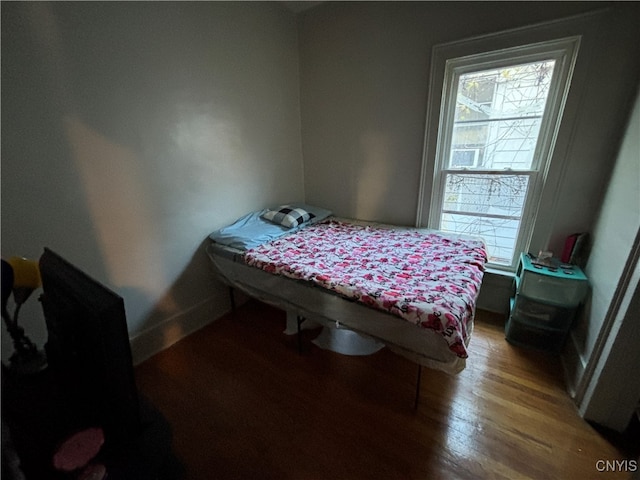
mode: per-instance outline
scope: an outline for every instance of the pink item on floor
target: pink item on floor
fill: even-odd
[[[71,472],[87,465],[98,453],[104,443],[104,431],[100,428],[90,428],[74,434],[64,441],[56,451],[53,457],[53,465],[56,470],[66,472]]]

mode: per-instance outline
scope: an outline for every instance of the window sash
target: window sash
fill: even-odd
[[[523,247],[519,233],[524,219],[528,212],[529,193],[535,186],[539,177],[539,172],[531,170],[490,170],[448,169],[442,171],[444,187],[439,229],[444,231],[483,236],[489,248],[489,262],[507,269],[511,264],[512,260]],[[448,185],[447,180],[453,177],[469,177],[470,181],[461,186],[458,192],[447,190]],[[495,180],[494,191],[487,190],[482,183]],[[521,188],[522,192],[512,192],[511,187],[516,189]],[[449,228],[450,224],[456,224],[458,228]],[[495,198],[503,200],[502,206]],[[465,202],[465,194],[471,199]],[[511,186],[510,177],[515,180]],[[454,202],[451,197],[457,197]],[[476,187],[474,192],[474,179]]]

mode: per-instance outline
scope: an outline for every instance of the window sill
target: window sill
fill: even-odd
[[[485,273],[488,273],[492,275],[495,275],[511,279],[515,278],[515,272],[512,272],[494,268],[488,267],[486,268],[485,269]]]

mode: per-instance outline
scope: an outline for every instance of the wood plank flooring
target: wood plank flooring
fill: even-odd
[[[519,479],[628,478],[628,473],[596,471],[596,461],[635,459],[639,451],[636,444],[615,445],[580,418],[563,385],[558,358],[513,347],[504,340],[503,319],[486,312],[478,312],[467,368],[456,377],[423,368],[421,394],[417,411],[413,407],[417,366],[385,349],[366,357],[351,357],[319,349],[309,342],[319,331],[304,331],[303,352],[299,355],[295,338],[282,334],[286,322],[283,311],[252,301],[136,367],[139,390],[164,414],[172,426],[174,450],[184,466],[184,479],[276,478],[281,479]]]

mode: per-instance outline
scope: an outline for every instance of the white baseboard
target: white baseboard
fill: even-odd
[[[161,323],[146,330],[131,338],[130,341],[134,365],[138,365],[145,360],[176,343],[187,336],[197,331],[228,312],[230,308],[228,301],[220,302],[220,295],[215,295],[195,305],[188,309],[168,318]]]

